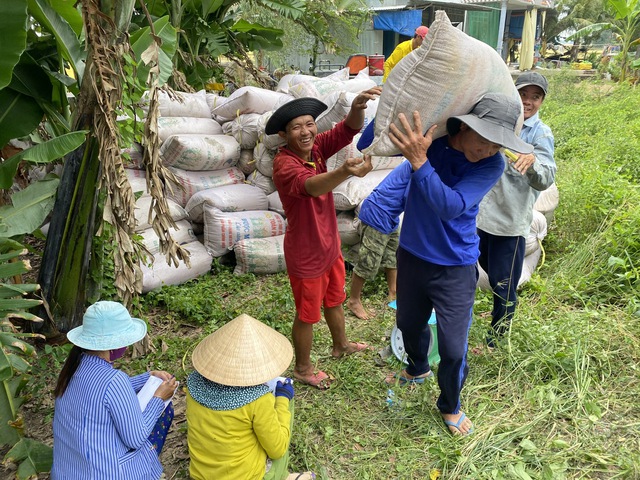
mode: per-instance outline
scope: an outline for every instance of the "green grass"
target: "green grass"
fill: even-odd
[[[367,342],[376,349],[337,361],[330,358],[331,338],[324,322],[316,327],[312,360],[337,379],[327,393],[297,385],[295,423],[291,447],[291,471],[314,470],[321,479],[631,479],[640,478],[640,298],[638,287],[640,269],[640,195],[637,184],[640,173],[640,93],[631,88],[575,81],[559,76],[552,79],[549,98],[544,102],[541,116],[552,128],[556,138],[560,204],[545,240],[546,260],[522,291],[517,315],[505,345],[492,353],[469,354],[470,373],[462,396],[463,409],[475,423],[475,433],[463,439],[450,436],[434,406],[439,390],[434,381],[415,388],[394,389],[397,402],[389,408],[384,377],[402,367],[395,358],[383,360],[377,352],[389,345],[389,335],[394,323],[393,311],[386,307],[386,286],[382,275],[365,285],[365,305],[379,314],[367,322],[347,314],[347,331],[350,339]],[[131,372],[150,367],[171,370],[183,381],[191,370],[189,355],[199,339],[241,313],[250,314],[289,336],[294,306],[286,275],[233,277],[230,269],[216,264],[212,274],[179,287],[169,287],[141,298],[137,306],[140,315],[149,319],[155,352],[127,363]],[[482,345],[489,319],[481,315],[491,309],[488,293],[478,292],[469,346]],[[187,478],[188,459],[182,458],[174,478]],[[185,423],[177,423],[177,435],[185,435]]]

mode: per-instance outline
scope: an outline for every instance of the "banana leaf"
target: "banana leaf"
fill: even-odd
[[[24,234],[32,232],[41,226],[44,220],[51,211],[54,205],[56,190],[60,180],[56,178],[50,178],[31,184],[25,189],[15,193],[12,196],[13,205],[8,205],[0,207],[0,217],[3,221],[0,225],[0,235],[7,237]]]
[[[7,87],[0,91],[0,147],[6,145],[11,139],[23,137],[32,132],[39,124],[43,117],[44,113],[35,99],[26,95],[22,94],[11,88]],[[8,188],[1,185],[0,188]]]
[[[59,50],[64,58],[69,62],[76,73],[80,84],[83,77],[86,59],[86,53],[82,48],[80,41],[70,24],[53,8],[48,4],[46,0],[28,0],[29,12],[43,27],[55,37]]]
[[[48,163],[60,159],[80,146],[85,141],[86,137],[87,131],[82,130],[68,133],[29,148],[11,157],[0,165],[0,188],[7,189],[11,187],[19,162],[24,160],[36,163]]]
[[[169,17],[165,16],[153,22],[156,35],[161,39],[161,44],[158,53],[158,62],[160,71],[158,77],[158,84],[163,85],[170,77],[173,70],[173,57],[176,51],[177,45],[177,31],[169,22]],[[138,69],[138,77],[143,84],[146,84],[149,68],[141,60],[145,52],[152,44],[153,40],[151,36],[151,31],[149,27],[145,27],[134,32],[131,36],[131,45],[139,62]]]
[[[52,453],[52,448],[40,442],[26,438],[21,438],[5,456],[4,461],[19,464],[16,474],[18,479],[24,479],[37,478],[39,473],[47,472],[51,470],[53,458]]]
[[[0,2],[0,89],[6,87],[11,80],[13,68],[18,62],[23,51],[25,50],[27,41],[27,0],[12,0]]]

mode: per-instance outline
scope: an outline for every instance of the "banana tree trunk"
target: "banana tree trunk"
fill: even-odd
[[[51,318],[55,324],[48,323],[42,333],[53,336],[59,332],[65,332],[80,324],[86,305],[89,265],[96,224],[96,213],[99,195],[98,187],[102,171],[99,153],[102,147],[94,134],[96,129],[94,112],[100,111],[91,75],[87,75],[82,83],[75,113],[73,130],[90,130],[87,140],[83,146],[67,156],[54,208],[39,275],[43,297],[49,307],[49,313],[42,318]],[[135,0],[105,0],[101,6],[102,14],[111,18],[116,28],[111,30],[113,37],[108,40],[114,43],[126,33],[133,11]],[[93,46],[89,37],[86,73],[92,71]],[[80,1],[91,9],[98,8],[93,1]]]

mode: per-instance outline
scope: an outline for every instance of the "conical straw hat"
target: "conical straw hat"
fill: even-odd
[[[242,314],[203,339],[195,348],[192,357],[194,368],[204,377],[217,383],[230,386],[249,386],[258,385],[281,375],[289,366],[293,357],[293,349],[288,339],[277,331],[248,315]]]

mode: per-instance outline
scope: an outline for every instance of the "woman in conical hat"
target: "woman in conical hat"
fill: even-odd
[[[194,349],[192,360],[195,370],[187,379],[187,400],[188,444],[190,456],[190,478],[197,480],[236,480],[287,479],[288,450],[291,434],[294,390],[290,379],[279,377],[289,366],[293,357],[293,350],[288,338],[247,314],[242,314],[202,340]],[[290,478],[316,478],[312,473],[292,474]]]

